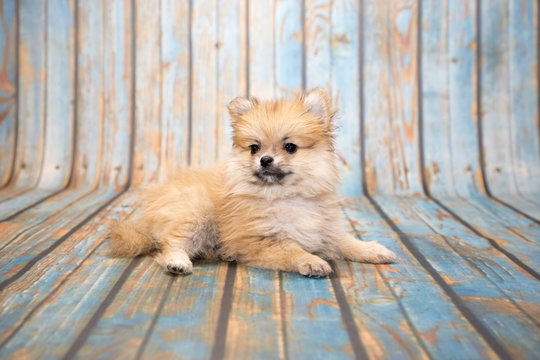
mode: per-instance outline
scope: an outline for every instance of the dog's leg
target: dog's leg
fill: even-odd
[[[162,240],[162,245],[161,252],[156,255],[155,259],[165,270],[175,274],[191,274],[193,270],[193,266],[185,246],[186,246],[187,239],[168,237]]]
[[[323,259],[304,250],[297,244],[290,240],[281,241],[277,242],[273,240],[259,240],[250,247],[254,247],[245,252],[248,254],[240,257],[239,261],[251,266],[289,272],[297,272],[303,275],[311,277],[323,277],[329,275],[332,271],[330,265]]]
[[[396,255],[384,246],[372,241],[368,242],[359,240],[347,233],[344,233],[340,236],[336,236],[334,239],[341,253],[345,259],[360,262],[372,263],[376,264],[383,263],[393,263],[396,259]]]

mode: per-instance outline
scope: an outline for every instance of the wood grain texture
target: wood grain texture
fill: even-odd
[[[356,0],[337,0],[332,2],[331,16],[332,32],[331,42],[332,56],[331,69],[332,73],[331,80],[331,95],[338,112],[336,119],[337,130],[336,134],[339,140],[335,145],[339,156],[339,168],[343,183],[340,192],[348,196],[358,196],[362,194],[361,166],[360,151],[361,142],[360,137],[360,58],[360,40],[359,35],[360,19],[358,15],[360,11],[360,3]]]
[[[16,134],[15,130],[16,122],[17,100],[16,91],[17,87],[16,82],[17,60],[17,41],[16,37],[17,29],[17,2],[13,0],[11,1],[3,1],[0,5],[0,82],[0,187],[6,186],[11,177],[13,164],[13,160],[15,156],[15,144]]]
[[[221,161],[227,158],[231,150],[232,144],[232,130],[226,105],[233,99],[239,96],[247,96],[248,77],[247,70],[247,58],[248,54],[247,43],[248,30],[247,15],[247,6],[248,0],[236,0],[223,2],[218,1],[217,70],[217,95],[216,144],[216,160]]]
[[[103,158],[103,147],[104,115],[105,107],[103,95],[104,91],[104,66],[103,55],[104,22],[103,15],[105,11],[103,1],[82,2],[77,2],[78,20],[78,55],[77,63],[78,67],[77,94],[86,94],[86,96],[77,96],[77,108],[76,149],[72,182],[75,184],[95,186],[99,184],[100,169]]]
[[[289,352],[290,359],[301,357],[323,359],[329,356],[340,359],[347,359],[355,354],[351,344],[346,330],[342,323],[340,311],[332,285],[329,279],[307,279],[300,274],[283,273],[282,287],[284,294],[282,307]]]
[[[424,175],[428,188],[432,194],[443,196],[467,196],[484,191],[478,156],[470,156],[478,153],[477,108],[476,90],[477,80],[476,57],[477,46],[476,37],[476,22],[477,10],[474,1],[463,2],[447,1],[442,3],[438,1],[422,1],[422,50],[421,54],[422,72],[422,118]]]
[[[46,60],[45,3],[36,4],[31,1],[19,1],[19,33],[18,56],[18,82],[17,86],[18,120],[17,145],[11,187],[15,188],[13,194],[29,189],[37,185],[39,179],[43,159],[45,122],[44,116],[45,110]]]
[[[359,328],[364,330],[361,334],[365,340],[368,354],[372,357],[395,357],[404,356],[409,358],[444,357],[451,352],[460,351],[454,355],[463,358],[495,358],[495,354],[484,340],[477,336],[476,330],[463,316],[459,310],[440,286],[407,248],[366,198],[348,202],[344,205],[346,214],[356,232],[365,241],[377,241],[395,251],[400,260],[395,264],[384,266],[354,264],[338,266],[350,302]],[[393,221],[400,225],[398,221],[394,216]]]
[[[540,250],[540,187],[538,42],[538,1],[328,0],[182,0],[54,0],[43,2],[6,0],[0,3],[0,315],[0,358],[152,358],[161,357],[246,359],[347,358],[536,358],[540,341]],[[336,261],[331,279],[316,279],[215,261],[195,261],[193,276],[170,276],[149,257],[132,260],[108,258],[106,234],[111,223],[134,215],[137,187],[162,180],[177,166],[205,166],[226,159],[232,141],[226,105],[235,96],[282,97],[313,87],[326,88],[338,109],[336,145],[343,182],[344,208],[352,233],[366,241],[377,240],[398,254],[398,262],[388,266]]]
[[[218,85],[217,74],[217,60],[218,6],[216,0],[202,0],[193,2],[192,29],[192,57],[197,60],[192,63],[192,92],[191,105],[192,109],[191,128],[191,164],[198,166],[214,164],[217,151],[218,138],[216,121],[217,117],[217,89]]]
[[[162,165],[159,170],[160,179],[166,178],[167,174],[178,166],[186,166],[189,162],[189,142],[190,134],[189,130],[190,114],[190,51],[189,45],[190,23],[190,7],[188,1],[161,0],[161,44],[160,49],[162,80],[161,89],[163,96],[161,106],[161,119],[162,123],[161,130],[161,140],[163,144],[160,155]]]
[[[407,236],[409,243],[420,252],[470,311],[507,353],[514,357],[533,357],[535,346],[539,336],[537,317],[537,290],[538,282],[491,247],[487,241],[462,228],[448,216],[437,216],[437,211],[424,209],[431,203],[422,200],[410,198],[402,201],[394,197],[390,198],[377,197],[376,200],[383,210]]]
[[[413,194],[421,191],[418,138],[418,63],[417,59],[418,35],[418,1],[411,0],[386,2],[370,0],[364,2],[363,26],[364,40],[364,126],[367,186],[370,192],[405,194]]]
[[[158,180],[161,159],[160,158],[162,144],[161,131],[162,74],[161,69],[160,49],[161,45],[161,26],[160,22],[161,10],[161,1],[157,0],[149,1],[136,1],[135,20],[135,56],[136,60],[135,85],[135,121],[136,125],[134,139],[133,166],[132,182],[134,186]]]
[[[133,11],[130,0],[108,0],[103,2],[103,30],[105,35],[101,41],[103,56],[103,118],[104,124],[101,142],[102,159],[100,182],[100,186],[108,186],[118,191],[122,190],[127,184],[130,170],[131,142],[133,108],[132,97],[133,85],[133,28],[132,23]]]
[[[285,341],[282,327],[283,309],[281,301],[282,297],[280,293],[279,276],[277,272],[238,265],[236,278],[233,291],[234,297],[227,332],[227,342],[225,352],[225,359],[285,359],[286,355]]]
[[[275,61],[274,96],[279,97],[295,95],[303,88],[303,43],[304,35],[302,25],[303,10],[302,7],[302,0],[276,0],[274,3],[274,23],[272,28],[274,35],[274,57]],[[253,41],[257,41],[257,38],[252,38]],[[259,14],[259,16],[265,16],[265,14]],[[270,52],[265,56],[271,56]]]
[[[47,54],[46,81],[46,104],[45,119],[46,123],[44,157],[39,187],[50,190],[57,190],[66,185],[70,178],[72,159],[74,154],[73,143],[74,122],[75,82],[75,30],[74,26],[75,18],[75,1],[56,0],[46,2],[46,12],[47,20],[46,29],[47,39],[46,50]]]
[[[273,31],[275,22],[275,3],[271,0],[248,0],[248,9],[249,59],[249,71],[248,75],[249,91],[249,95],[265,99],[272,99],[275,95],[275,31]]]
[[[360,69],[359,65],[360,41],[359,36],[360,18],[358,14],[361,6],[357,0],[350,1],[307,1],[305,7],[306,85],[308,89],[318,87],[327,89],[335,107],[338,111],[335,121],[338,128],[336,133],[339,140],[336,144],[338,155],[338,164],[343,183],[340,192],[349,196],[359,196],[362,192],[361,180],[360,137]]]
[[[43,129],[44,133],[42,161],[39,177],[36,187],[20,196],[10,198],[2,202],[0,213],[1,218],[8,216],[39,201],[64,188],[70,179],[74,151],[73,146],[74,112],[74,79],[75,75],[74,36],[74,2],[62,0],[46,2],[45,26],[44,31],[46,43],[44,47],[45,55],[45,74],[44,95]],[[57,21],[48,21],[55,16],[59,16]]]
[[[17,342],[27,340],[31,333],[21,334],[21,330],[32,332],[39,331],[31,327],[27,329],[20,326],[24,323],[30,321],[48,304],[54,306],[61,306],[56,311],[70,311],[74,309],[67,306],[62,310],[62,304],[54,301],[60,293],[67,289],[77,290],[79,286],[66,286],[66,281],[72,281],[79,282],[85,278],[75,275],[85,273],[110,281],[102,272],[96,272],[96,258],[88,259],[88,255],[94,252],[103,242],[107,226],[112,221],[120,219],[132,211],[133,197],[127,197],[119,200],[75,233],[51,253],[41,259],[34,265],[33,270],[1,290],[0,306],[4,318],[10,320],[1,322],[1,349],[2,357],[13,356],[18,347]],[[21,351],[36,355],[36,352],[50,351],[52,349],[42,345],[37,347],[27,347]],[[102,257],[102,261],[113,263],[126,263],[126,260],[107,260]],[[76,297],[67,296],[66,301],[75,301]],[[81,291],[78,296],[88,295],[88,291]],[[34,337],[34,341],[44,341],[38,337]],[[28,292],[21,292],[21,289],[28,289]],[[65,349],[70,344],[66,344],[61,348]],[[63,337],[59,337],[60,342]]]
[[[539,202],[536,200],[540,185],[538,181],[540,157],[538,130],[538,47],[538,15],[537,2],[533,1],[518,2],[499,0],[482,5],[481,47],[482,97],[482,133],[486,180],[493,194],[537,217],[540,215]]]
[[[211,353],[215,338],[215,333],[220,311],[220,303],[223,295],[225,278],[227,270],[227,263],[213,263],[203,262],[195,265],[193,274],[197,276],[179,277],[172,281],[167,297],[155,323],[153,330],[149,337],[147,344],[141,353],[143,358],[157,357],[161,356],[170,357],[180,354],[192,359],[207,359]]]

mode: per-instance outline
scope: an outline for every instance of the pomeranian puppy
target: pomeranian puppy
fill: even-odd
[[[110,232],[111,252],[113,256],[130,257],[153,252],[158,263],[168,271],[177,274],[188,274],[192,272],[192,259],[199,258],[234,260],[251,266],[297,273],[312,277],[324,277],[333,271],[327,260],[340,259],[372,263],[389,263],[395,260],[395,254],[378,243],[361,241],[349,234],[336,190],[339,180],[334,149],[333,122],[334,114],[327,94],[322,89],[315,89],[292,99],[265,102],[252,98],[236,98],[228,106],[233,128],[233,147],[231,156],[224,164],[208,169],[181,171],[166,183],[151,186],[143,191],[140,199],[142,213],[138,221],[117,223]]]

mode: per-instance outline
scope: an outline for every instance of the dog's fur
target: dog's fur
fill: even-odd
[[[308,276],[327,276],[332,270],[326,260],[339,259],[375,263],[387,263],[395,260],[395,255],[383,246],[373,242],[360,241],[347,232],[336,189],[339,179],[335,162],[333,112],[327,94],[323,90],[317,89],[301,95],[295,99],[261,102],[253,98],[237,98],[228,105],[233,129],[233,149],[229,160],[217,167],[204,170],[186,170],[176,174],[169,182],[148,187],[141,196],[142,212],[140,219],[132,223],[118,223],[112,229],[110,236],[112,255],[130,257],[154,251],[158,262],[170,272],[187,274],[192,272],[192,258],[218,258],[238,261],[252,266],[298,273]],[[265,167],[261,163],[262,156],[273,157],[273,162]]]

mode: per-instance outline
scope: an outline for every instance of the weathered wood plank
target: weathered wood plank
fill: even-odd
[[[248,1],[248,8],[249,58],[248,89],[249,95],[267,99],[273,98],[275,94],[274,83],[275,85],[275,31],[273,31],[275,22],[275,2],[271,0]]]
[[[66,301],[76,304],[83,296],[94,303],[93,307],[88,309],[80,308],[83,312],[95,310],[96,301],[99,296],[97,290],[89,292],[84,290],[80,287],[84,280],[87,285],[99,278],[106,282],[114,282],[114,273],[121,270],[117,267],[127,265],[128,261],[94,256],[89,258],[88,255],[95,253],[96,249],[102,245],[105,234],[111,221],[121,219],[131,212],[134,200],[133,196],[128,195],[115,202],[68,238],[52,252],[35,263],[32,270],[6,287],[2,287],[0,294],[0,306],[4,319],[10,320],[0,322],[0,353],[2,357],[9,357],[22,352],[35,355],[41,351],[53,351],[54,347],[44,346],[32,347],[28,341],[28,337],[35,341],[49,341],[51,337],[30,336],[37,332],[42,334],[42,321],[34,323],[39,329],[31,325],[36,318],[43,315],[43,311],[47,312],[48,306],[57,307],[55,314],[64,311],[70,311],[74,308],[67,306],[62,310],[66,302],[55,302],[61,294],[67,295]],[[52,326],[53,321],[57,325],[65,319],[47,314],[49,318],[46,322]],[[65,350],[71,343],[67,341],[55,351]],[[78,295],[72,297],[68,294],[74,290]],[[108,288],[101,289],[101,293],[106,295]],[[68,331],[72,336],[76,336],[79,332]],[[63,333],[56,341],[65,340]],[[85,323],[79,322],[78,329],[82,327]],[[27,345],[20,348],[21,340]],[[102,271],[96,271],[97,263]]]
[[[540,218],[540,204],[535,199],[540,191],[540,186],[537,180],[540,173],[540,155],[538,133],[538,61],[537,56],[538,16],[538,3],[531,0],[520,2],[497,0],[482,5],[481,39],[482,43],[481,55],[482,89],[482,136],[484,148],[485,173],[489,187],[493,194],[507,202],[514,205],[533,216]],[[528,192],[535,197],[526,198]]]
[[[440,200],[443,205],[447,207],[457,216],[474,228],[479,233],[495,242],[500,247],[516,257],[534,271],[540,274],[540,265],[538,261],[540,258],[540,225],[525,218],[507,208],[492,202],[488,199],[475,197],[463,199],[457,198],[444,198]]]
[[[133,10],[130,1],[120,0],[108,0],[103,2],[103,30],[106,35],[100,41],[102,48],[104,65],[102,71],[103,75],[103,131],[100,145],[97,149],[101,152],[102,161],[100,165],[100,185],[111,187],[120,192],[128,183],[130,168],[131,147],[132,121],[134,107],[132,102],[133,88],[133,28],[132,24]],[[85,96],[83,92],[79,97]]]
[[[225,353],[225,359],[285,359],[286,355],[285,341],[282,326],[282,307],[278,272],[238,265],[236,278],[233,291],[234,299],[229,317]]]
[[[202,0],[193,3],[192,28],[192,52],[191,57],[196,60],[192,62],[192,93],[191,104],[192,108],[191,129],[191,165],[210,165],[215,163],[215,155],[217,154],[218,130],[216,123],[217,115],[217,67],[218,27],[217,0]]]
[[[94,1],[90,2],[77,2],[78,20],[78,34],[77,45],[78,49],[77,58],[78,71],[77,88],[77,123],[76,132],[77,141],[72,182],[74,186],[87,184],[98,185],[101,164],[103,155],[101,151],[103,145],[104,111],[104,70],[103,45],[104,23],[103,14],[104,10],[102,1]]]
[[[19,20],[18,68],[19,68],[17,89],[18,117],[18,124],[17,143],[13,173],[13,180],[10,185],[11,190],[7,189],[1,192],[3,197],[16,195],[34,187],[38,183],[43,158],[44,140],[45,82],[46,78],[45,71],[46,66],[45,55],[46,34],[45,29],[45,2],[37,4],[32,1],[24,0],[18,3],[19,9]]]
[[[478,156],[472,156],[479,152],[477,122],[476,84],[477,79],[476,64],[476,5],[474,1],[465,2],[447,1],[442,4],[438,1],[422,1],[422,51],[421,56],[422,70],[422,119],[424,170],[425,182],[432,194],[450,196],[460,195],[466,196],[483,191],[483,183]]]
[[[160,156],[162,151],[161,122],[162,78],[160,53],[161,37],[160,10],[161,12],[161,0],[139,0],[135,2],[136,7],[135,14],[135,32],[136,36],[135,43],[136,72],[135,77],[135,118],[136,126],[134,138],[133,163],[133,178],[132,183],[136,186],[144,183],[157,181],[161,160]]]
[[[150,334],[145,347],[141,349],[142,358],[161,357],[174,357],[184,353],[188,358],[199,359],[208,359],[217,338],[215,333],[217,328],[228,265],[224,263],[208,262],[195,263],[193,275],[175,278],[171,282],[169,291],[167,291],[165,301],[155,323],[153,330]]]
[[[326,1],[306,1],[306,88],[322,87],[327,90],[338,112],[335,121],[338,128],[335,135],[340,139],[336,144],[339,159],[338,164],[343,184],[340,189],[341,193],[350,196],[358,196],[362,192],[360,167],[360,85],[359,46],[360,6],[358,1],[352,0]]]
[[[45,117],[46,123],[45,136],[44,159],[39,187],[52,190],[58,190],[67,184],[71,170],[71,165],[74,151],[73,147],[75,79],[75,31],[74,27],[75,15],[75,2],[71,0],[55,0],[46,2],[47,21],[46,26],[47,42],[46,46],[47,56],[46,79],[46,106]]]
[[[281,304],[285,326],[288,353],[291,359],[297,358],[324,359],[330,357],[338,359],[345,359],[354,356],[354,351],[342,319],[338,303],[330,280],[326,278],[318,279],[308,279],[298,274],[282,273],[283,304]]]
[[[145,257],[133,270],[101,317],[92,329],[83,345],[77,353],[77,357],[108,358],[135,358],[151,327],[152,321],[159,313],[161,301],[171,280],[171,276],[166,276],[162,268],[158,266],[151,257]]]
[[[15,116],[17,109],[16,91],[17,51],[16,37],[17,29],[17,2],[13,0],[9,1],[4,1],[0,3],[0,52],[1,56],[0,67],[0,187],[5,186],[11,178],[14,156],[15,158],[16,120]]]
[[[303,20],[303,15],[302,0],[276,0],[274,6],[274,23],[272,28],[274,33],[274,51],[275,63],[274,96],[279,97],[295,95],[303,88],[303,41],[304,35],[302,26]],[[268,52],[265,56],[270,56],[272,52]],[[260,14],[260,16],[267,16],[267,14]],[[252,39],[257,42],[257,37]]]
[[[75,73],[74,40],[74,3],[66,0],[47,1],[45,8],[46,18],[44,31],[46,35],[45,56],[44,102],[44,133],[43,158],[37,188],[16,197],[12,197],[2,203],[0,211],[0,218],[4,218],[45,198],[65,187],[69,179],[73,154],[74,104],[74,79]]]
[[[485,278],[495,285],[503,295],[519,303],[522,301],[534,304],[540,301],[536,295],[540,290],[540,283],[535,278],[494,248],[485,238],[476,235],[471,230],[455,219],[446,211],[433,202],[429,201],[407,198],[399,202],[412,211],[426,224],[426,231],[433,231],[450,240],[449,245],[461,256],[475,268],[484,274]],[[492,237],[501,242],[508,239],[510,233],[495,232],[502,229],[488,222],[491,229],[482,231],[490,231]],[[538,252],[531,246],[529,257],[530,263],[538,262]],[[523,305],[523,312],[532,316],[539,310]],[[524,243],[515,245],[516,249],[525,247]],[[518,242],[517,238],[511,241]],[[538,268],[534,264],[532,268]]]
[[[35,231],[36,227],[39,227],[41,223],[56,216],[56,220],[50,220],[54,222],[58,221],[66,215],[61,210],[72,205],[78,201],[84,202],[87,196],[91,196],[92,192],[96,190],[89,187],[76,188],[72,187],[55,196],[51,197],[43,202],[15,214],[8,219],[4,218],[0,223],[0,229],[3,235],[0,242],[3,244],[29,231]]]
[[[340,192],[348,196],[358,196],[362,194],[360,146],[361,145],[360,132],[360,68],[359,64],[360,42],[358,29],[361,25],[359,15],[361,3],[357,0],[338,0],[332,2],[331,14],[332,32],[331,42],[332,56],[331,69],[332,73],[331,80],[331,95],[335,105],[339,111],[336,120],[337,129],[336,135],[339,140],[335,145],[341,161],[338,163],[343,183]]]
[[[434,358],[444,357],[451,353],[460,358],[496,358],[495,354],[470,323],[466,320],[452,301],[439,285],[397,238],[397,235],[364,197],[346,203],[345,211],[357,233],[366,241],[376,241],[392,249],[397,255],[399,260],[394,264],[386,266],[355,264],[338,266],[344,287],[359,329],[366,329],[360,333],[364,340],[368,354],[373,357],[392,357],[403,356],[411,358],[429,357]]]
[[[216,160],[226,159],[232,146],[232,130],[226,105],[237,96],[247,96],[247,66],[247,0],[235,0],[224,2],[218,2],[217,69],[217,120],[216,139],[217,143],[216,150]]]
[[[160,157],[162,165],[159,170],[162,179],[167,177],[167,173],[171,172],[178,166],[186,166],[189,162],[189,140],[190,74],[190,50],[189,45],[190,7],[188,1],[161,0],[161,55],[162,87],[161,138],[162,144]]]
[[[418,1],[412,0],[385,2],[367,0],[364,4],[363,26],[364,40],[364,126],[367,186],[370,192],[405,194],[412,194],[421,191],[418,138],[418,63],[417,59],[418,35]]]
[[[5,239],[2,245],[2,252],[11,256],[0,256],[0,281],[8,280],[14,276],[17,277],[20,271],[27,271],[36,258],[56,247],[61,239],[68,234],[75,228],[83,224],[118,195],[116,192],[106,188],[100,188],[69,207],[64,208],[42,223],[27,229],[18,232],[16,236],[10,239]],[[5,223],[0,223],[3,228]]]
[[[414,247],[420,255],[439,275],[460,300],[483,329],[484,336],[488,335],[492,342],[496,342],[498,347],[497,351],[506,351],[508,356],[517,357],[534,358],[537,343],[540,339],[540,333],[537,320],[538,316],[538,281],[520,269],[491,247],[487,241],[464,229],[447,215],[437,217],[437,212],[433,210],[426,210],[424,206],[431,206],[431,202],[421,199],[407,198],[399,199],[395,197],[386,198],[381,196],[376,198],[376,202],[401,231],[405,233],[410,246]]]

